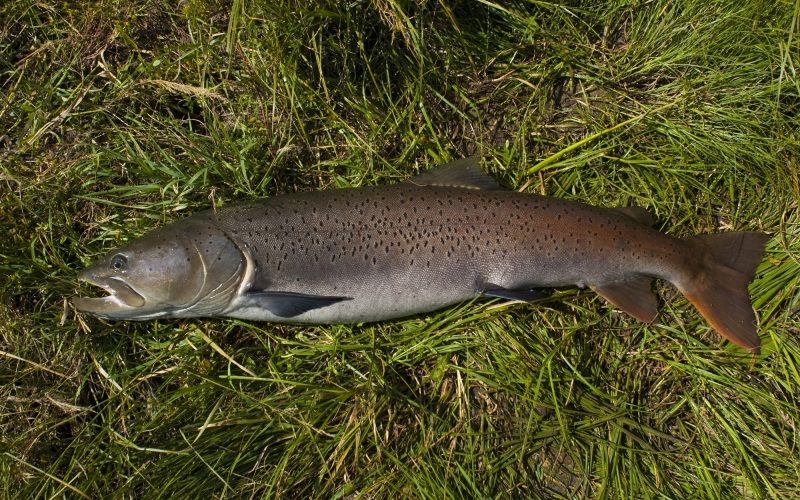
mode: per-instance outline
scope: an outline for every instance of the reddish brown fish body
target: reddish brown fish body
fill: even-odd
[[[502,190],[470,159],[437,168],[397,185],[296,194],[228,205],[214,211],[202,212],[147,234],[78,276],[111,290],[123,280],[126,287],[113,297],[104,299],[76,299],[77,307],[102,316],[132,319],[160,317],[229,316],[248,319],[304,323],[340,323],[382,320],[435,310],[480,295],[527,299],[530,288],[571,285],[589,286],[623,310],[644,321],[654,321],[658,312],[650,286],[654,276],[674,283],[722,335],[756,353],[759,344],[747,286],[761,257],[765,234],[742,232],[678,239],[651,229],[645,210],[600,208],[568,200]],[[157,266],[168,260],[188,269],[177,274],[194,278],[182,286],[169,285],[193,300],[164,298],[166,287],[137,284],[138,271],[103,270],[103,266],[144,261],[157,254]],[[198,293],[190,292],[196,281]]]

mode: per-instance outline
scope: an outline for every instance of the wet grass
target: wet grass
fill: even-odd
[[[78,2],[19,0],[0,5],[0,491],[3,498],[261,497],[401,498],[790,498],[800,495],[798,436],[800,380],[800,241],[799,2],[464,2],[240,2],[190,1],[171,6],[145,0]],[[66,299],[81,291],[74,274],[109,249],[192,211],[229,201],[291,192],[396,182],[430,166],[472,154],[490,155],[487,167],[505,186],[608,205],[644,204],[654,213],[659,229],[677,235],[730,230],[763,230],[773,235],[751,290],[765,349],[756,361],[720,339],[684,299],[662,283],[659,322],[643,326],[590,293],[565,289],[539,307],[480,300],[428,315],[380,324],[308,327],[212,320],[109,323],[76,313]]]

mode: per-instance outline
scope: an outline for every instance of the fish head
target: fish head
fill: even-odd
[[[224,310],[237,292],[245,273],[246,261],[238,244],[215,226],[194,221],[181,221],[152,231],[121,248],[111,251],[103,258],[78,274],[78,280],[103,288],[109,295],[102,297],[76,297],[71,301],[81,311],[107,319],[145,320],[163,317],[211,316]]]

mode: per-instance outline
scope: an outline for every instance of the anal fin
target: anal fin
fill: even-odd
[[[657,304],[656,299],[651,289],[652,278],[648,276],[637,276],[628,279],[590,286],[593,290],[621,310],[644,322],[650,323],[657,318]]]
[[[311,310],[328,306],[346,300],[352,300],[352,297],[319,296],[292,292],[276,291],[251,291],[246,294],[248,304],[263,308],[280,317],[289,318],[297,316]]]

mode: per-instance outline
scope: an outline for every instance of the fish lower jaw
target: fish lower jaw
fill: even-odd
[[[99,316],[108,317],[103,313],[110,313],[120,311],[133,311],[138,308],[121,301],[118,296],[112,294],[107,296],[95,298],[91,297],[74,297],[71,301],[79,311],[94,314]]]
[[[103,297],[73,297],[72,302],[79,311],[91,314],[100,317],[112,319],[133,319],[140,316],[142,307],[146,304],[145,299],[130,286],[119,278],[97,278],[93,276],[84,274],[83,276],[79,275],[78,279],[92,285],[103,289],[108,295]]]
[[[120,320],[143,321],[156,319],[164,317],[173,317],[169,311],[162,311],[148,312],[142,311],[142,307],[135,307],[127,304],[114,295],[98,298],[80,297],[75,297],[71,299],[72,304],[81,312],[93,315],[101,318],[113,320]]]

